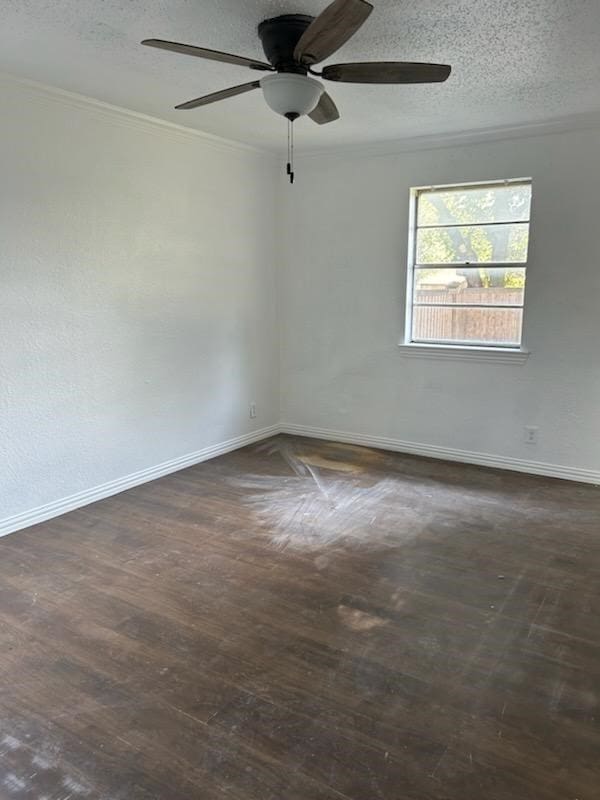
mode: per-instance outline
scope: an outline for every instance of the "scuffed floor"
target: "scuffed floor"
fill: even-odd
[[[0,798],[10,800],[223,800],[596,800],[600,791],[600,490],[595,487],[298,438],[281,436],[167,477],[0,540]]]

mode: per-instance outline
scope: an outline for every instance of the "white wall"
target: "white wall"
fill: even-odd
[[[0,520],[279,422],[279,346],[276,313],[276,255],[273,237],[275,163],[261,155],[130,115],[41,90],[4,78],[0,82],[3,113],[0,137]],[[249,420],[248,404],[256,401],[258,418]]]
[[[293,426],[383,437],[429,447],[490,454],[504,458],[600,472],[600,133],[598,129],[388,155],[334,154],[297,159],[297,183],[286,195],[287,267],[282,283],[282,418]],[[527,282],[524,343],[533,353],[524,366],[406,358],[397,346],[402,336],[406,278],[409,187],[413,186],[527,176],[534,178],[530,260]],[[539,445],[526,445],[523,440],[524,425],[540,426]]]
[[[480,453],[565,474],[600,475],[600,414],[598,190],[600,183],[600,132],[592,130],[392,155],[331,154],[298,159],[296,185],[282,181],[279,160],[125,112],[0,77],[3,114],[0,149],[0,531],[24,525],[38,506],[57,514],[63,497],[81,496],[135,473],[149,478],[154,467],[278,424],[280,419],[294,430],[381,438],[441,455]],[[524,343],[533,352],[525,366],[405,358],[396,344],[402,336],[409,186],[530,175],[535,183]],[[540,441],[534,448],[522,442],[523,425],[539,425]],[[251,400],[259,407],[256,421],[247,417]]]

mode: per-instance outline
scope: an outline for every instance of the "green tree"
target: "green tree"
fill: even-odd
[[[531,193],[528,185],[501,185],[479,188],[427,192],[419,195],[418,222],[420,228],[418,236],[418,263],[458,263],[456,273],[465,278],[469,287],[502,287],[523,288],[524,276],[521,271],[482,265],[526,260],[528,241],[528,222]],[[493,224],[508,222],[515,224]],[[463,264],[473,264],[467,268]],[[481,223],[490,225],[485,228]]]

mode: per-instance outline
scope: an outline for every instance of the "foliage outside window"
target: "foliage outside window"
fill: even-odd
[[[531,183],[528,179],[491,183],[418,189],[414,190],[414,222],[411,239],[412,256],[410,265],[407,316],[407,340],[412,343],[507,348],[520,348],[521,340],[530,223]]]

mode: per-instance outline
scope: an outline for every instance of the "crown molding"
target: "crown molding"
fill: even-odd
[[[222,152],[235,153],[247,153],[270,161],[274,160],[276,154],[271,151],[184,126],[89,97],[8,73],[0,72],[0,88],[17,88],[27,93],[33,102],[44,104],[57,105],[83,111],[91,115],[116,125],[163,136],[169,136],[177,142],[201,142],[211,148]]]
[[[595,129],[600,129],[600,111],[510,126],[501,126],[459,132],[434,134],[358,144],[334,145],[325,148],[296,151],[296,160],[303,160],[320,158],[339,159],[354,156],[390,156],[427,150],[482,144],[492,142]],[[118,106],[96,99],[9,73],[0,72],[0,87],[16,87],[28,93],[33,101],[78,109],[114,124],[164,136],[169,135],[177,142],[202,142],[209,147],[222,152],[235,153],[248,153],[271,162],[280,161],[281,154],[278,148],[262,148],[185,126]]]
[[[478,130],[468,130],[460,132],[432,134],[422,136],[401,138],[374,143],[351,144],[312,150],[297,151],[295,156],[297,161],[315,158],[345,158],[353,156],[391,156],[427,150],[441,149],[509,140],[580,131],[600,129],[600,111],[509,126],[490,127]]]

